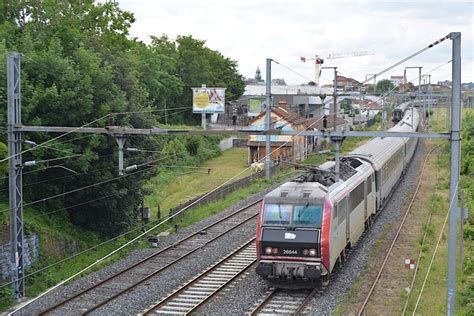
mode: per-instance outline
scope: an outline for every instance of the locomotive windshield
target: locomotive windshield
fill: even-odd
[[[266,204],[265,206],[263,219],[263,223],[271,225],[289,225],[291,217],[292,205],[278,204]]]
[[[263,216],[263,225],[302,226],[312,226],[321,227],[322,217],[322,205],[312,205],[308,204],[304,205],[272,204],[265,204]]]
[[[322,215],[322,205],[311,205],[307,204],[305,205],[297,205],[294,207],[293,218],[293,226],[314,226],[321,227]]]

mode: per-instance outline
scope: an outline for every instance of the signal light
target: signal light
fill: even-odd
[[[272,254],[276,255],[277,253],[278,255],[278,248],[273,248],[272,250]]]
[[[303,251],[303,255],[306,256],[310,255],[309,254],[309,250],[308,249],[304,249]]]

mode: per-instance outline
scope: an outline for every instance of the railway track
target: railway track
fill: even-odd
[[[394,247],[407,218],[413,204],[416,198],[420,188],[423,175],[426,164],[431,154],[434,150],[440,146],[439,145],[432,148],[428,153],[425,158],[423,162],[422,168],[415,191],[409,205],[406,210],[402,220],[399,225],[398,229],[386,254],[382,263],[378,271],[377,275],[372,284],[368,293],[365,298],[363,303],[358,312],[358,316],[361,316],[368,304],[368,303],[374,292],[374,290],[378,283],[383,272],[389,257]]]
[[[163,314],[189,314],[207,302],[218,293],[225,289],[227,285],[247,271],[256,261],[256,249],[255,238],[252,239],[204,271],[186,284],[174,291],[168,296],[154,305],[144,312],[144,315]]]
[[[162,249],[142,260],[115,274],[108,277],[62,301],[40,312],[40,316],[53,313],[62,314],[68,314],[72,310],[79,311],[83,314],[88,314],[129,292],[160,273],[216,240],[239,228],[257,217],[259,200],[245,206],[212,224]]]
[[[278,314],[285,315],[300,315],[305,309],[307,305],[315,295],[320,292],[318,288],[311,290],[286,290],[271,288],[257,304],[251,312],[247,314],[251,316],[262,315],[274,315]]]

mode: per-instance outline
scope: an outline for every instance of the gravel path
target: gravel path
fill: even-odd
[[[310,302],[305,310],[305,314],[316,315],[328,315],[333,314],[338,305],[342,303],[344,298],[350,290],[353,283],[361,273],[364,268],[377,240],[382,237],[385,231],[385,238],[389,240],[395,235],[396,229],[386,230],[389,225],[397,222],[401,216],[400,210],[404,211],[404,206],[414,188],[421,164],[426,153],[421,142],[416,151],[412,162],[405,175],[394,192],[389,201],[372,226],[362,237],[359,241],[347,254],[347,260],[339,271],[331,276],[329,285],[316,297]],[[243,315],[251,310],[266,291],[270,287],[256,275],[255,270],[251,269],[249,273],[234,284],[232,288],[221,295],[216,297],[207,305],[198,310],[196,314],[221,315],[224,310],[227,315]],[[354,313],[358,311],[348,311]]]

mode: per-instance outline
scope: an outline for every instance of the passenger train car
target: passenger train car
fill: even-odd
[[[392,121],[393,123],[397,123],[401,121],[404,116],[406,110],[411,103],[410,100],[409,102],[405,102],[397,106],[392,112]]]
[[[280,186],[265,196],[260,207],[257,234],[257,274],[277,287],[296,288],[312,287],[327,282],[337,263],[344,259],[345,251],[357,242],[377,211],[381,210],[390,194],[413,156],[417,142],[415,138],[379,138],[370,141],[351,152],[340,160],[340,179],[337,183],[334,176],[335,162],[330,161]],[[406,110],[404,118],[389,131],[412,132],[417,130],[419,118],[417,110]]]
[[[424,100],[417,100],[405,102],[397,106],[392,112],[392,122],[396,124],[397,123],[402,119],[406,111],[410,106],[414,104],[415,107],[422,107],[423,105],[428,106],[434,106],[438,104],[438,103],[437,99],[428,99]]]

